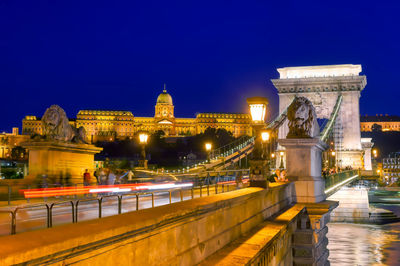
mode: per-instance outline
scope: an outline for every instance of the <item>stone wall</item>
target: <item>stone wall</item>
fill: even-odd
[[[369,223],[369,207],[368,190],[365,188],[351,188],[343,187],[337,192],[328,198],[328,200],[337,201],[339,202],[339,206],[331,212],[331,222],[341,222],[364,223]]]
[[[247,232],[265,220],[291,204],[293,184],[286,184],[271,188],[267,191],[259,188],[248,188],[208,197],[191,200],[139,211],[75,224],[3,237],[0,246],[0,264],[5,265],[21,263],[34,264],[62,264],[107,265],[117,264],[124,265],[192,265],[198,263],[210,255]]]
[[[239,265],[293,265],[293,261],[292,250],[293,244],[299,244],[296,232],[298,228],[298,218],[302,218],[306,211],[305,206],[297,203],[296,205],[277,216],[267,220],[256,227],[246,234],[240,237],[200,263],[199,266],[214,265],[228,265],[232,266]],[[304,241],[300,243],[301,246]]]

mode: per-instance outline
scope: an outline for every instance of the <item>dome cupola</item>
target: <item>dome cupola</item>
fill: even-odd
[[[163,92],[159,95],[156,102],[155,111],[155,117],[158,118],[173,118],[174,116],[174,108],[172,99],[171,95],[167,93],[166,89],[166,85],[164,83],[164,88]]]
[[[164,85],[164,89],[162,93],[158,96],[156,104],[164,104],[173,105],[172,97],[171,96],[167,91]]]

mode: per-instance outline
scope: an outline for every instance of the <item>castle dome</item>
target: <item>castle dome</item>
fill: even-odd
[[[171,95],[167,93],[166,89],[164,89],[162,93],[158,96],[156,104],[166,104],[173,105],[173,103]]]

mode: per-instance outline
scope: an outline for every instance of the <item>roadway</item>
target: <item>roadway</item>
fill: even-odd
[[[103,197],[101,205],[101,217],[105,217],[114,215],[118,215],[118,199],[117,195],[122,195],[121,206],[121,213],[136,211],[137,205],[136,198],[136,194],[132,193],[128,194],[109,194],[103,193],[103,195],[90,196],[79,199],[77,210],[77,222],[99,219],[99,203],[98,198]],[[18,233],[47,228],[47,208],[45,203],[40,204],[27,204],[19,206],[16,215],[16,233]],[[73,209],[71,201],[76,205],[77,199],[72,198],[57,198],[47,199],[48,205],[55,203],[52,209],[52,227],[73,222]],[[5,212],[15,210],[15,207],[4,207],[0,208],[0,235],[7,235],[11,234],[11,214]],[[154,207],[160,206],[165,205],[170,203],[170,198],[168,189],[163,191],[153,191],[154,197]],[[153,207],[152,195],[149,193],[140,193],[138,208],[139,210]],[[201,191],[197,188],[193,189],[193,198],[199,198],[200,196],[215,195],[215,186],[211,185],[207,191],[207,187],[203,187]],[[171,190],[171,203],[181,201],[181,194],[180,190]],[[182,192],[182,200],[187,200],[192,199],[192,193],[191,189],[184,189]],[[228,185],[223,186],[218,185],[218,193],[227,192]],[[229,191],[236,189],[236,185],[232,181],[229,186]]]

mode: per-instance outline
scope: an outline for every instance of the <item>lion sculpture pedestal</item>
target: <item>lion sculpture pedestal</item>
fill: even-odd
[[[321,160],[322,152],[328,147],[325,143],[318,139],[313,138],[303,139],[282,139],[278,140],[279,144],[286,148],[286,154],[287,176],[289,180],[294,182],[297,202],[314,202],[312,203],[320,202],[326,199],[326,196],[324,192],[325,188],[325,182],[321,175]]]
[[[94,145],[69,143],[58,141],[49,141],[43,140],[22,143],[23,147],[29,149],[29,174],[25,179],[27,183],[36,183],[40,182],[66,184],[78,184],[83,183],[83,174],[87,168],[92,176],[92,181],[95,181],[92,174],[94,170],[94,154],[101,152],[103,148],[95,147]]]
[[[58,105],[51,105],[45,112],[41,120],[44,135],[37,135],[29,142],[22,143],[21,145],[29,150],[29,175],[25,178],[27,183],[45,183],[49,184],[54,183],[65,185],[83,183],[83,174],[87,168],[89,173],[93,173],[94,167],[94,154],[101,152],[103,149],[87,144],[86,137],[86,133],[83,127],[76,128],[70,124],[67,116],[64,110]]]

